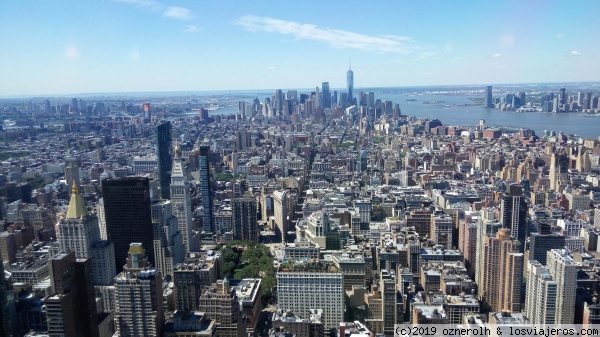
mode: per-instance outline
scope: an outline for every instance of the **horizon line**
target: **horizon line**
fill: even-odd
[[[76,96],[87,97],[120,96],[124,95],[141,94],[179,93],[197,93],[220,92],[240,92],[286,90],[310,90],[318,86],[307,88],[290,88],[284,89],[280,88],[228,89],[200,90],[170,90],[148,91],[132,91],[110,92],[112,91],[96,92],[64,93],[58,94],[28,94],[6,95],[0,95],[0,99],[36,98],[57,97],[71,97]],[[482,86],[483,91],[486,86],[530,85],[563,84],[600,84],[600,81],[587,81],[575,82],[571,81],[569,82],[520,82],[485,84],[480,83],[472,84],[441,84],[419,85],[383,86],[361,86],[361,89],[380,89],[403,88],[447,87],[471,87]],[[338,88],[330,88],[330,91],[340,89],[347,89],[344,87]]]

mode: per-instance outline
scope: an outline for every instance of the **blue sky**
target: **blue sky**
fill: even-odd
[[[181,91],[292,88],[318,87],[325,80],[334,88],[345,87],[345,73],[351,59],[356,87],[594,81],[600,80],[600,29],[597,24],[600,11],[600,1],[328,1],[228,1],[90,0],[36,1],[0,1],[0,96],[17,95],[66,94],[98,92]]]

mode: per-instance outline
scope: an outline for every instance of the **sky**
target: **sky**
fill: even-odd
[[[75,94],[80,93],[281,89],[317,87],[327,80],[332,88],[346,87],[346,72],[351,63],[356,88],[410,86],[599,81],[600,77],[600,28],[597,24],[600,11],[600,0],[562,1],[542,0],[470,1],[320,1],[180,0],[86,0],[36,1],[0,1],[0,96]]]

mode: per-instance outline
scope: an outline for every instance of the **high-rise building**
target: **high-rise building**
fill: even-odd
[[[160,272],[153,268],[149,268],[150,264],[146,256],[145,251],[141,243],[131,243],[123,272],[116,276],[114,280],[115,288],[115,309],[114,314],[116,331],[118,336],[123,337],[145,336],[152,337],[162,336],[162,332],[164,320],[164,312],[162,278]]]
[[[61,251],[66,253],[75,252],[76,259],[83,259],[92,258],[93,275],[94,285],[110,285],[116,274],[116,269],[114,251],[114,245],[110,242],[101,239],[97,215],[88,212],[84,201],[79,194],[76,183],[73,183],[70,202],[65,216],[60,219],[56,227],[57,238]]]
[[[452,234],[453,225],[452,218],[444,213],[440,215],[436,215],[431,217],[430,235],[430,239],[436,244],[441,245],[447,249],[453,249],[453,232]]]
[[[248,191],[242,198],[233,198],[231,204],[233,236],[235,240],[249,240],[254,242],[258,242],[257,207],[257,203],[255,197]]]
[[[44,299],[46,310],[48,336],[99,336],[97,317],[94,286],[93,287],[92,264],[91,259],[77,259],[74,251],[67,254],[62,253],[54,256],[50,262],[52,294]]]
[[[203,231],[206,233],[214,233],[213,205],[212,186],[212,182],[210,170],[210,147],[206,146],[199,146],[199,167],[200,187],[200,191],[202,210]]]
[[[151,207],[149,179],[144,177],[125,177],[117,179],[111,178],[102,180],[102,187],[107,233],[108,239],[114,243],[114,251],[117,271],[121,270],[126,263],[126,258],[130,245],[133,241],[140,242],[146,247],[149,247],[147,254],[150,261],[154,261],[153,242],[153,230],[150,205]]]
[[[486,89],[485,103],[484,106],[486,108],[492,108],[494,107],[492,92],[492,86],[487,86]]]
[[[547,261],[547,252],[553,249],[560,249],[565,247],[565,236],[555,233],[545,234],[535,233],[530,234],[529,255],[529,260],[533,260],[537,261],[543,265],[546,265]]]
[[[226,278],[221,281],[218,281],[210,286],[200,297],[199,302],[199,310],[207,315],[211,319],[216,320],[217,331],[216,335],[226,337],[235,337],[245,335],[246,329],[241,313],[239,301],[236,293],[230,285],[229,280]]]
[[[191,192],[190,184],[187,179],[187,173],[181,157],[181,150],[178,143],[176,144],[174,152],[174,159],[171,176],[170,194],[173,207],[173,214],[177,219],[179,230],[182,236],[184,248],[186,252],[196,251],[196,247],[193,245],[192,234],[192,215]]]
[[[520,241],[524,246],[527,233],[527,205],[523,195],[521,186],[512,184],[508,186],[506,191],[501,198],[501,218],[502,226],[510,230],[510,236]]]
[[[166,121],[155,128],[156,155],[158,162],[158,173],[160,188],[160,195],[162,199],[170,199],[170,191],[169,186],[171,182],[171,172],[173,163],[172,146],[172,125],[170,121]]]
[[[172,215],[172,201],[164,200],[153,202],[151,207],[153,228],[154,243],[153,247],[155,256],[155,264],[156,268],[163,276],[172,275],[173,269],[176,264],[183,262],[185,255],[182,236],[179,230],[176,217]]]
[[[183,263],[176,265],[173,272],[173,277],[175,301],[175,310],[197,310],[199,306],[199,298],[205,289],[222,277],[222,257],[218,251],[208,251],[204,254],[200,253],[191,253],[187,255]]]
[[[396,286],[397,282],[395,273],[393,271],[381,270],[380,288],[382,295],[382,313],[384,332],[387,335],[394,335],[394,325],[398,323],[397,296],[397,291]]]
[[[539,262],[531,259],[528,263],[528,274],[526,295],[525,302],[525,314],[531,324],[556,324],[556,315],[557,285],[547,269]]]
[[[322,102],[322,106],[325,108],[331,108],[332,105],[331,100],[331,94],[330,89],[329,82],[323,82],[322,85],[322,95],[323,97]]]
[[[348,71],[347,72],[347,106],[351,106],[354,105],[353,86],[354,88],[353,71],[351,70],[351,66],[350,66]]]
[[[7,301],[8,282],[5,277],[4,268],[4,264],[0,262],[0,332],[4,332],[4,336],[10,336],[9,332],[10,330],[10,316],[9,314],[10,310]],[[0,261],[2,261],[2,254],[0,254]]]
[[[281,191],[273,191],[273,197],[275,228],[276,235],[281,237],[282,242],[286,242],[287,234],[290,224],[290,220],[288,216],[288,198],[289,192],[285,190]]]
[[[553,249],[547,252],[547,268],[557,286],[556,311],[556,315],[555,324],[574,324],[575,303],[577,283],[577,274],[578,268],[568,250],[564,249]]]
[[[343,274],[336,268],[332,265],[324,264],[312,270],[304,268],[301,266],[293,266],[292,269],[278,271],[276,275],[277,281],[277,297],[279,306],[283,311],[290,310],[302,317],[309,317],[312,309],[323,309],[323,322],[325,329],[330,329],[335,328],[338,324],[344,320],[344,297]]]
[[[516,312],[520,311],[520,300],[524,258],[523,253],[519,253],[520,246],[519,242],[511,239],[509,229],[503,228],[497,232],[495,237],[486,234],[480,251],[483,259],[482,282],[479,286],[480,298],[491,311],[503,311]]]

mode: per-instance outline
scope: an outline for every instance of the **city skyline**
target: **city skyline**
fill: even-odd
[[[283,11],[274,2],[242,3],[229,1],[212,4],[161,2],[150,0],[115,0],[80,3],[73,1],[53,3],[3,2],[0,6],[0,39],[7,47],[0,55],[0,72],[9,80],[0,85],[2,96],[73,94],[87,92],[138,92],[236,90],[262,90],[276,88],[310,88],[329,81],[331,88],[344,88],[349,60],[355,73],[354,88],[377,87],[593,81],[600,68],[597,61],[599,46],[590,42],[589,32],[594,31],[594,15],[600,4],[590,1],[567,3],[533,1],[525,4],[516,1],[486,3],[434,2],[429,7],[406,1],[391,7],[388,3],[371,3],[366,11],[363,3],[349,3],[344,10],[349,15],[339,15],[341,7],[334,3],[289,3]],[[547,24],[576,17],[567,24]]]

